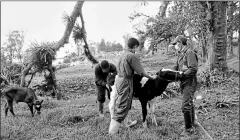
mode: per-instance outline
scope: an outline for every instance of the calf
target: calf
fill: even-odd
[[[157,126],[157,122],[154,114],[155,108],[154,104],[156,100],[156,97],[160,96],[165,90],[170,82],[176,81],[181,72],[168,69],[163,69],[158,72],[157,73],[157,77],[153,80],[151,80],[147,78],[137,74],[134,74],[133,79],[133,90],[134,94],[133,95],[135,99],[139,99],[142,108],[143,126],[145,129],[147,126],[146,118],[147,114],[147,104],[150,110],[152,122]],[[112,90],[110,94],[109,111],[110,109],[111,118],[112,118],[114,110],[115,102],[117,95],[116,88],[114,84],[115,79],[116,75],[109,75],[107,78],[107,83],[111,86]]]
[[[33,110],[33,105],[38,114],[42,113],[40,112],[41,108],[41,105],[43,101],[44,100],[39,101],[37,98],[33,89],[24,87],[10,87],[3,91],[3,95],[4,95],[6,99],[5,110],[5,116],[7,116],[8,110],[8,108],[14,117],[15,115],[13,111],[13,101],[17,102],[16,103],[20,102],[24,102],[27,103],[32,114],[32,118],[34,115]]]

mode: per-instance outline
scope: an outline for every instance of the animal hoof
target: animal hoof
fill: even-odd
[[[144,122],[143,124],[143,128],[147,128],[147,122]]]
[[[131,127],[137,124],[137,120],[135,120],[133,121],[128,124],[126,124],[126,127]]]

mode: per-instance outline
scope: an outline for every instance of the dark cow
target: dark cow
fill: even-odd
[[[156,118],[155,117],[154,112],[155,108],[154,105],[156,98],[157,97],[161,95],[165,90],[170,82],[177,81],[181,75],[181,72],[168,69],[163,69],[158,72],[157,73],[157,77],[153,80],[151,80],[147,78],[137,74],[134,74],[133,80],[133,84],[134,88],[133,90],[135,99],[136,97],[140,102],[142,107],[143,127],[147,127],[146,117],[147,115],[147,103],[149,107],[151,115],[152,121],[157,126]],[[117,95],[116,88],[114,84],[115,78],[116,75],[109,75],[107,79],[107,83],[112,86],[111,87],[112,89],[110,97],[109,108],[111,116],[112,119],[112,117],[114,109],[116,96]]]
[[[7,103],[6,101],[5,108],[5,116],[7,116],[8,108],[14,117],[15,115],[13,111],[13,101],[17,102],[16,103],[20,102],[24,102],[27,103],[32,114],[32,118],[34,115],[33,110],[33,106],[34,106],[38,114],[42,113],[40,112],[41,108],[41,105],[43,101],[44,100],[40,101],[38,100],[33,89],[24,87],[10,87],[3,91],[4,98],[5,96]]]

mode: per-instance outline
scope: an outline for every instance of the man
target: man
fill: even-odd
[[[132,101],[133,95],[133,78],[134,72],[135,72],[144,76],[150,79],[154,79],[152,77],[148,75],[142,67],[142,66],[139,59],[134,53],[135,53],[135,49],[139,46],[139,42],[138,40],[134,38],[130,38],[128,41],[126,50],[122,53],[118,61],[117,66],[118,75],[115,80],[115,84],[117,92],[116,103],[115,107],[116,107],[113,114],[113,118],[111,120],[109,128],[109,134],[116,134],[118,131],[121,123],[126,117],[130,108],[131,108]]]
[[[176,65],[173,69],[184,72],[178,77],[180,80],[180,86],[183,97],[182,101],[182,105],[181,109],[183,113],[184,117],[185,127],[185,131],[180,135],[183,136],[187,136],[191,135],[194,131],[193,129],[195,120],[195,114],[193,102],[194,92],[196,91],[197,85],[197,76],[196,76],[198,68],[198,60],[197,56],[193,50],[188,46],[187,45],[187,40],[184,36],[180,35],[175,38],[175,40],[170,44],[175,45],[175,48],[178,52],[178,56]]]
[[[95,83],[97,87],[97,98],[99,111],[99,115],[100,117],[104,117],[103,112],[104,105],[105,99],[105,93],[107,89],[109,92],[109,87],[106,82],[106,79],[109,73],[117,74],[116,66],[114,64],[110,63],[106,60],[104,60],[100,62],[102,63],[97,64],[95,68]]]

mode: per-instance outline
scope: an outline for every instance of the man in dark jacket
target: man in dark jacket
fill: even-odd
[[[114,64],[110,63],[106,60],[104,60],[100,62],[102,63],[97,64],[95,68],[95,82],[97,89],[97,98],[99,110],[99,115],[100,117],[104,117],[103,112],[104,105],[105,99],[105,94],[108,89],[109,92],[109,87],[106,82],[106,79],[109,73],[117,74],[116,66]]]
[[[176,66],[173,68],[176,70],[181,71],[183,72],[181,76],[179,77],[180,79],[180,86],[183,97],[182,102],[182,107],[181,107],[184,117],[185,127],[185,131],[180,135],[183,136],[188,136],[192,134],[193,133],[193,129],[195,120],[195,114],[193,102],[194,94],[195,90],[196,92],[197,84],[197,76],[196,76],[198,68],[198,59],[196,53],[188,46],[187,45],[187,40],[184,36],[180,35],[175,38],[175,39],[172,43],[172,45],[175,45],[175,48],[178,52],[178,56]]]

